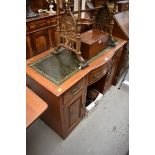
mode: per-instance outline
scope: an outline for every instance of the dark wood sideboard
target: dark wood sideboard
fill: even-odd
[[[41,53],[56,46],[55,38],[56,24],[56,15],[50,15],[46,13],[42,13],[42,14],[38,16],[40,17],[28,19],[26,21],[26,59],[28,59]]]
[[[48,79],[39,73],[31,67],[29,65],[36,61],[42,59],[54,51],[52,49],[38,55],[28,60],[27,61],[27,86],[32,90],[48,104],[48,108],[42,116],[41,118],[55,131],[62,137],[65,139],[71,132],[79,123],[85,115],[86,106],[85,108],[86,100],[86,96],[88,87],[93,87],[98,90],[102,93],[104,93],[111,87],[113,79],[114,79],[120,59],[124,46],[127,42],[124,40],[118,39],[119,41],[116,47],[112,47],[105,52],[101,54],[95,59],[91,62],[90,62],[88,67],[82,70],[80,70],[74,74],[65,81],[62,84],[58,85]]]

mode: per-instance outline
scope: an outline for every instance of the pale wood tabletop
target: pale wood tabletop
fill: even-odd
[[[41,115],[47,108],[48,107],[46,103],[31,90],[27,87],[26,88],[26,128],[28,127]]]

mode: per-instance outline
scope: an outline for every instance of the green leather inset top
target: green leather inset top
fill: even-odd
[[[43,58],[31,64],[30,66],[37,71],[46,77],[53,82],[58,85],[62,83],[63,82],[77,71],[79,70],[79,62],[76,56],[73,52],[65,51],[67,50],[62,50],[60,53],[56,54],[54,53],[50,54]]]
[[[65,49],[61,49],[61,52],[57,54],[56,53],[52,53],[37,61],[31,64],[30,63],[30,68],[31,67],[45,77],[51,81],[58,85],[62,84],[63,82],[73,75],[78,71],[81,69],[79,65],[80,63],[75,54],[75,53],[69,51]],[[88,64],[90,63],[97,58],[102,54],[109,50],[111,48],[110,46],[100,52],[95,56],[86,62]]]

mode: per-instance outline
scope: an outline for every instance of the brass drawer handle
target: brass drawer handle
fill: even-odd
[[[80,89],[78,89],[80,88],[76,86],[75,88],[71,90],[71,93],[74,95],[78,94]]]

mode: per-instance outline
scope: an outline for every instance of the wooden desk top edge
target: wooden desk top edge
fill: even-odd
[[[31,90],[27,87],[26,88],[26,128],[28,128],[42,113],[46,110],[48,106],[47,106],[46,102],[45,102]]]
[[[120,39],[119,38],[119,42],[117,46],[115,47],[113,47],[90,63],[88,67],[76,73],[68,79],[63,83],[61,85],[57,85],[53,83],[46,78],[44,77],[36,71],[29,66],[32,62],[37,61],[37,60],[42,58],[48,54],[52,53],[53,51],[53,49],[47,51],[27,60],[26,71],[27,75],[34,79],[36,81],[41,85],[45,87],[48,90],[58,97],[64,93],[64,92],[81,79],[91,71],[98,67],[102,66],[103,65],[109,60],[112,58],[115,53],[116,49],[117,50],[127,42],[126,40]],[[106,61],[105,58],[108,58]],[[70,81],[71,79],[72,83]]]

